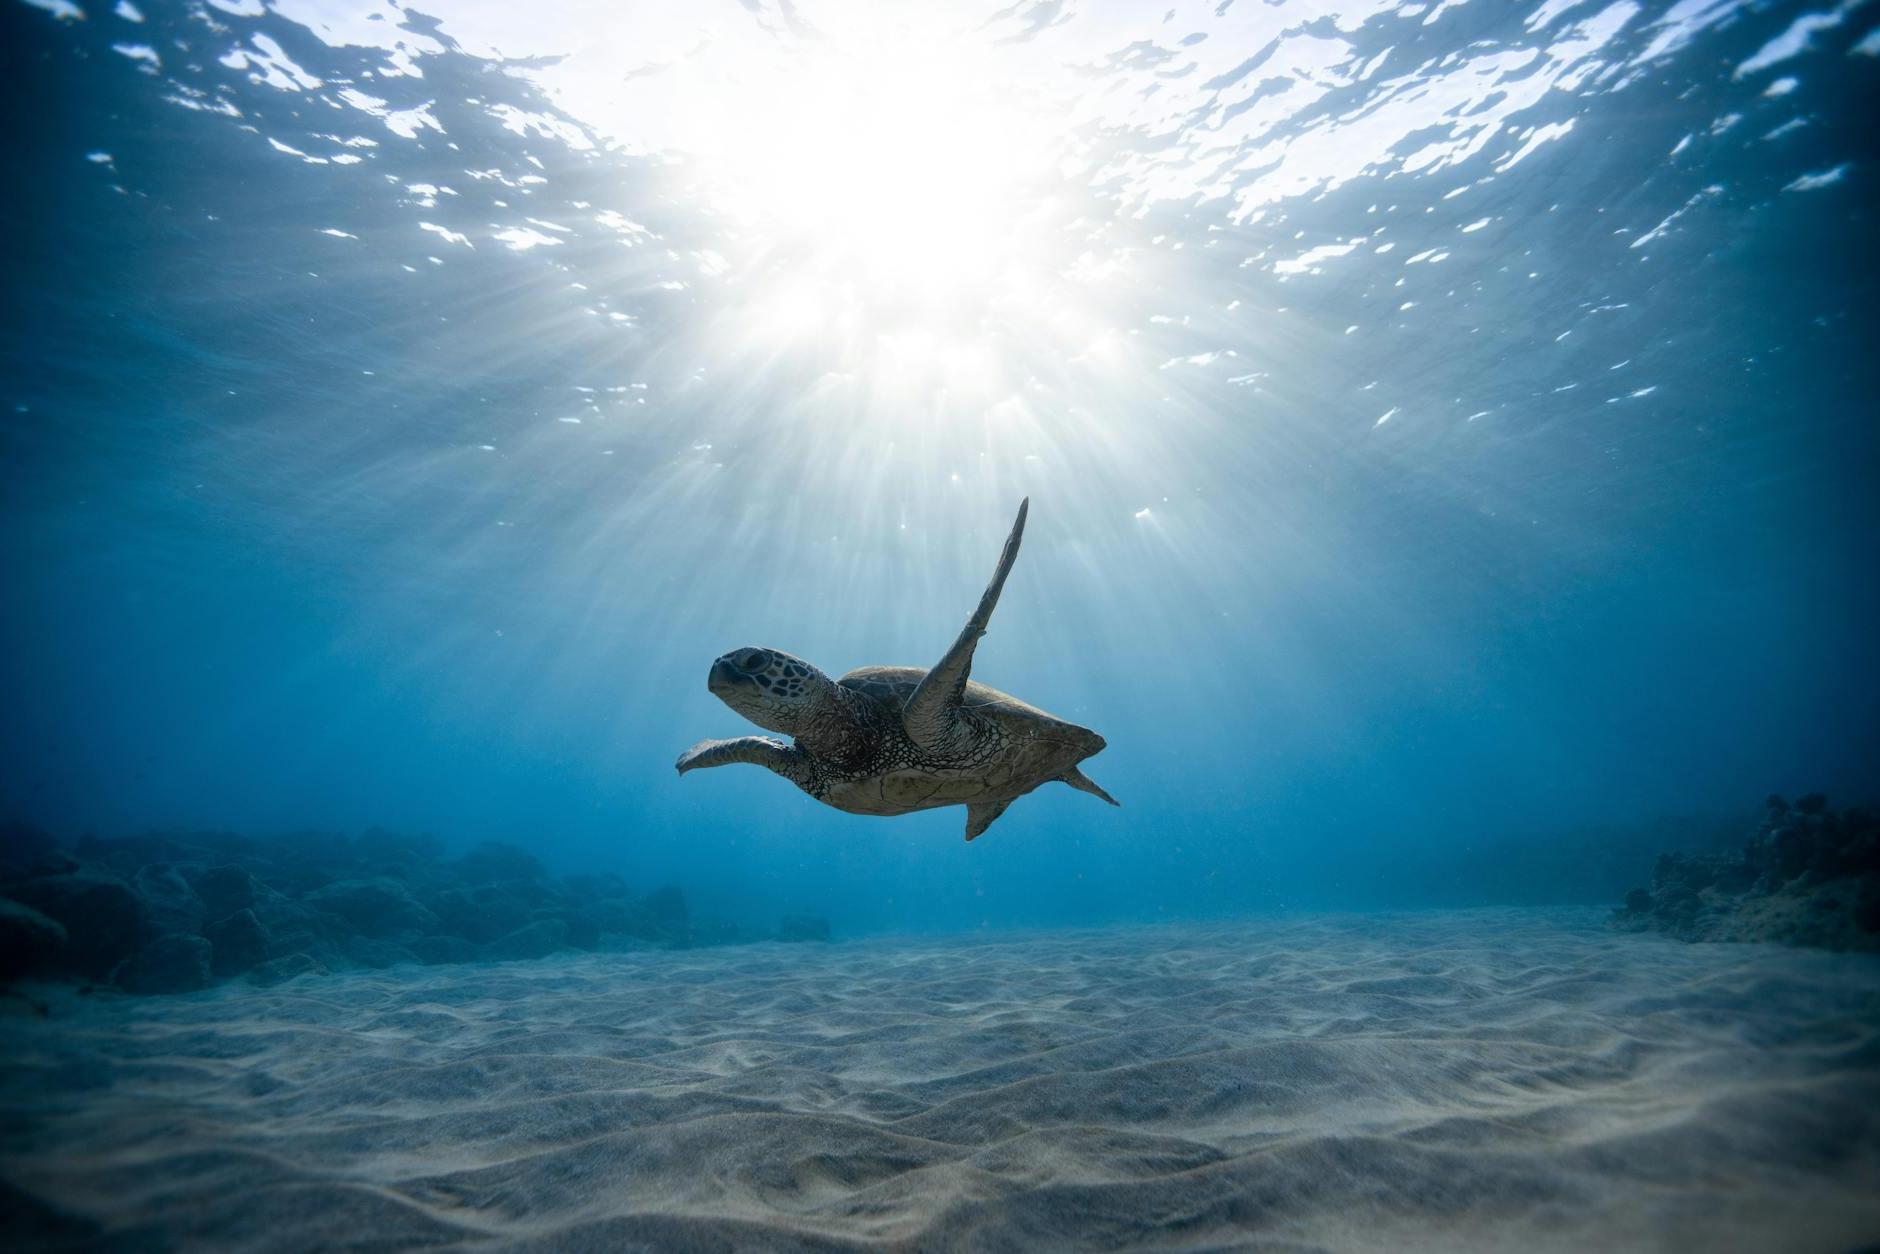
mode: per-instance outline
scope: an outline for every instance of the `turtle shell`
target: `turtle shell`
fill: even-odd
[[[1008,801],[1056,778],[1104,747],[1104,739],[1095,732],[1059,718],[987,685],[968,681],[962,706],[980,731],[960,758],[935,758],[914,748],[904,737],[885,756],[880,770],[838,783],[826,800],[840,808],[858,813],[891,814],[949,805]],[[899,729],[900,712],[927,672],[917,667],[863,667],[844,676],[837,682],[872,699],[882,708],[884,725]]]

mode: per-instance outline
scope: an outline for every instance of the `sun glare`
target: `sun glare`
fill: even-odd
[[[973,317],[1026,285],[1025,270],[1041,263],[1034,229],[1049,207],[1050,148],[1046,127],[1001,85],[992,49],[936,32],[897,30],[741,51],[732,65],[717,57],[697,68],[691,95],[700,109],[696,155],[700,174],[747,234],[776,314],[793,325],[839,318],[845,305],[860,301],[874,320],[936,327]]]

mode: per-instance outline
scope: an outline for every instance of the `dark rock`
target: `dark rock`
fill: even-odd
[[[212,971],[220,979],[244,973],[269,959],[271,935],[251,909],[244,908],[206,926],[204,934],[213,946]]]
[[[130,886],[142,900],[146,930],[151,937],[174,934],[198,935],[208,917],[204,904],[183,874],[171,864],[158,863],[143,866],[131,877]]]
[[[567,926],[558,919],[546,919],[533,922],[485,946],[484,956],[493,960],[521,960],[541,958],[569,946]]]
[[[29,874],[45,859],[59,852],[56,841],[47,833],[29,824],[14,821],[0,824],[0,877],[9,878]]]
[[[594,919],[600,932],[668,945],[687,943],[692,938],[687,905],[681,890],[669,887],[639,900],[614,898],[592,903],[584,907],[584,913]]]
[[[154,863],[199,864],[229,861],[231,856],[249,847],[251,843],[231,833],[213,832],[149,833],[141,836],[105,839],[89,836],[80,840],[76,851],[81,861],[107,867],[127,877],[143,866]]]
[[[799,914],[785,916],[780,923],[777,940],[789,942],[829,941],[831,934],[830,927],[826,919],[816,915]]]
[[[0,827],[0,882],[23,914],[0,924],[0,971],[47,969],[49,974],[118,980],[127,989],[194,987],[199,945],[155,945],[165,935],[206,941],[209,971],[219,979],[247,973],[255,983],[270,984],[306,972],[413,961],[432,963],[539,957],[565,948],[615,950],[766,939],[737,925],[693,918],[683,891],[673,885],[636,899],[620,876],[608,872],[551,878],[533,853],[512,843],[488,842],[453,860],[435,837],[374,829],[358,837],[306,831],[260,841],[215,831],[160,832],[125,838],[80,840],[81,865],[36,829]],[[787,922],[785,932],[808,939],[827,935],[826,923]]]
[[[569,943],[577,948],[588,950],[596,949],[599,945],[602,930],[598,920],[589,912],[583,910],[569,911],[562,916],[569,929]]]
[[[1869,876],[1855,902],[1855,922],[1865,932],[1880,934],[1880,881]]]
[[[429,866],[444,862],[445,848],[443,842],[434,835],[426,833],[399,833],[373,827],[360,838],[358,846],[362,861],[397,866]]]
[[[26,905],[0,898],[0,982],[41,971],[53,966],[67,943],[67,930],[57,921]]]
[[[418,961],[416,955],[406,946],[379,938],[360,936],[351,936],[343,939],[340,944],[340,950],[347,962],[371,969],[383,969],[403,963],[413,963]]]
[[[535,919],[558,921],[566,928],[567,944],[575,948],[591,950],[597,947],[602,930],[599,921],[586,911],[560,908],[547,908],[536,912]]]
[[[459,859],[456,865],[460,876],[465,880],[474,883],[488,883],[518,881],[539,881],[546,875],[542,864],[532,855],[517,846],[502,842],[484,842]]]
[[[347,837],[318,832],[298,832],[269,843],[239,861],[259,881],[288,897],[298,897],[339,880],[362,877],[355,844]]]
[[[560,886],[566,894],[583,903],[591,903],[614,898],[627,898],[629,894],[626,883],[620,876],[611,873],[571,874],[560,879]]]
[[[455,964],[476,961],[481,956],[477,946],[463,937],[453,935],[418,936],[407,942],[406,947],[419,962],[429,965]]]
[[[304,974],[313,973],[326,973],[326,967],[305,953],[293,953],[271,960],[256,967],[248,973],[248,979],[253,983],[265,987],[272,986]]]
[[[367,937],[390,937],[406,931],[435,932],[442,926],[438,916],[416,901],[402,882],[387,877],[338,881],[307,894],[302,900],[304,905],[340,919]]]
[[[244,866],[230,863],[208,867],[195,872],[192,883],[209,919],[223,919],[241,910],[253,909],[256,903],[256,880]]]
[[[292,950],[304,948],[322,935],[332,918],[281,893],[262,882],[255,880],[252,910],[273,936],[273,947],[276,955]]]
[[[653,920],[638,901],[621,898],[612,898],[589,904],[587,910],[600,924],[602,931],[636,935],[653,931]]]
[[[61,924],[69,935],[62,960],[69,968],[92,979],[103,979],[136,949],[144,934],[143,906],[138,896],[120,879],[90,870],[61,875],[47,876],[17,882],[8,888],[9,895]]]
[[[513,895],[501,886],[492,885],[475,888],[455,888],[429,897],[427,905],[440,919],[443,930],[480,944],[495,940],[531,922],[532,912],[528,904]]]
[[[118,971],[117,983],[127,991],[138,993],[179,993],[193,991],[206,987],[211,980],[212,944],[200,936],[170,934],[161,936],[146,945]]]
[[[20,873],[5,878],[14,880],[74,873],[84,866],[79,859],[62,849],[53,849],[42,854]]]

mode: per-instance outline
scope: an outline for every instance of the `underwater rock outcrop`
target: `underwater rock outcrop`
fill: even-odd
[[[1613,918],[1618,926],[1633,931],[1655,930],[1689,941],[1766,941],[1839,950],[1880,950],[1880,817],[1861,807],[1832,811],[1823,795],[1813,793],[1791,804],[1777,795],[1767,799],[1767,817],[1737,852],[1715,854],[1665,853],[1658,859],[1650,889],[1634,889]]]
[[[514,845],[489,842],[453,859],[438,839],[373,830],[356,839],[311,832],[266,842],[218,832],[149,835],[109,840],[86,838],[70,851],[36,829],[15,824],[0,826],[0,979],[45,978],[93,981],[140,993],[185,992],[231,977],[268,985],[303,974],[362,967],[533,959],[564,950],[611,951],[733,943],[771,938],[827,939],[827,922],[806,916],[775,933],[695,916],[682,889],[670,885],[639,895],[612,873],[554,877],[532,854]]]
[[[103,979],[135,953],[145,935],[145,905],[128,884],[104,871],[84,868],[69,872],[33,876],[5,885],[5,896],[59,923],[68,939],[57,955],[57,967],[90,979]]]
[[[244,973],[267,961],[271,952],[272,936],[250,907],[242,907],[206,926],[202,936],[212,944],[212,968],[216,977],[225,978]]]
[[[116,982],[127,991],[142,993],[177,993],[194,991],[207,986],[212,979],[213,944],[201,936],[172,933],[160,936],[146,945],[116,973]]]
[[[21,903],[0,898],[0,980],[12,979],[46,967],[54,962],[67,945],[68,933],[59,922]]]

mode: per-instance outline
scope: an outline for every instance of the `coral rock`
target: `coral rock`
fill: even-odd
[[[1767,818],[1736,855],[1663,854],[1655,867],[1651,891],[1634,890],[1614,917],[1616,925],[1632,930],[1658,930],[1689,941],[1764,941],[1837,949],[1880,950],[1880,821],[1859,807],[1833,812],[1821,794],[1811,794],[1790,805],[1777,795],[1769,797]]]

